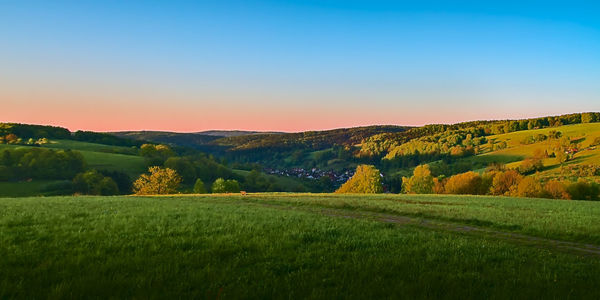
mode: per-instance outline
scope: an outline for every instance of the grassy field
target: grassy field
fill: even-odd
[[[525,158],[532,157],[535,149],[548,150],[551,154],[553,146],[556,141],[549,140],[526,145],[520,143],[526,137],[542,134],[548,135],[553,130],[560,131],[562,135],[578,141],[577,146],[581,151],[575,154],[573,160],[567,162],[563,165],[579,165],[600,164],[600,146],[594,149],[588,148],[593,141],[600,136],[600,123],[588,123],[586,124],[578,124],[532,130],[520,131],[505,134],[493,135],[486,138],[489,140],[494,140],[497,142],[507,142],[507,148],[484,153],[483,154],[463,159],[463,161],[469,162],[477,166],[482,166],[475,171],[483,171],[487,165],[493,162],[506,164],[507,168],[517,168]],[[544,170],[540,172],[539,176],[549,178],[553,178],[558,176],[560,172],[560,162],[555,158],[548,158],[543,160]],[[488,145],[482,147],[482,151],[488,151]]]
[[[116,146],[112,146],[97,144],[68,140],[53,140],[48,144],[43,145],[44,148],[59,149],[69,149],[78,151],[83,155],[88,167],[99,170],[120,171],[125,173],[134,179],[146,171],[146,163],[143,157],[134,155],[122,154],[123,153],[132,152],[131,148]],[[31,182],[0,182],[0,197],[10,196],[11,197],[32,196],[45,195],[52,192],[47,189],[52,189],[52,185],[60,183],[60,181],[52,180],[35,180]],[[32,146],[0,144],[0,152],[3,149],[12,149]]]
[[[53,188],[57,185],[66,182],[63,180],[37,180],[29,182],[25,181],[19,182],[0,182],[0,197],[17,197],[38,196],[52,194]]]
[[[121,171],[126,173],[133,178],[135,178],[145,171],[145,162],[143,157],[129,154],[122,154],[132,151],[131,148],[116,146],[112,146],[97,144],[68,140],[52,140],[49,144],[43,145],[44,148],[59,149],[67,149],[76,150],[82,153],[87,164],[92,168],[100,170]],[[31,147],[29,146],[0,144],[0,151],[4,148],[10,148]]]
[[[588,255],[556,247],[551,243],[524,243],[510,237],[512,233],[528,234],[533,241],[541,237],[585,242],[600,246],[598,217],[600,203],[549,200],[482,197],[385,195],[359,196],[289,194],[261,194],[248,196],[222,195],[151,197],[64,197],[0,199],[0,294],[0,298],[79,298],[83,296],[127,298],[293,298],[523,298],[599,298],[597,283],[600,273],[600,252]],[[374,217],[373,213],[386,213],[386,220],[410,216],[419,222],[386,222]],[[477,228],[504,232],[503,239],[486,231],[453,230],[449,228]]]

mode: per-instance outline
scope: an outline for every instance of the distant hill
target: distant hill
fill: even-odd
[[[335,144],[342,145],[351,145],[358,144],[364,139],[377,134],[402,132],[412,127],[404,126],[366,126],[320,131],[311,131],[294,133],[272,132],[244,131],[237,130],[229,131],[215,130],[192,133],[183,133],[156,131],[134,131],[112,132],[110,134],[123,138],[161,143],[205,149],[211,147],[224,148],[234,150],[269,148],[302,148],[318,150],[330,147]]]
[[[283,134],[283,132],[269,132],[253,131],[231,130],[211,130],[207,131],[203,131],[195,133],[196,134],[212,136],[223,137],[230,137],[241,136],[259,134]]]
[[[204,145],[223,137],[214,135],[197,133],[180,133],[156,131],[125,131],[121,132],[111,132],[110,134],[123,138],[160,143],[191,147],[195,148],[200,145]]]
[[[219,139],[214,142],[215,144],[232,147],[237,150],[248,149],[271,148],[298,148],[296,147],[318,150],[330,147],[334,145],[343,145],[350,146],[358,144],[363,140],[374,135],[385,133],[395,133],[405,131],[413,127],[403,126],[384,125],[386,126],[368,126],[318,131],[310,131],[294,133],[288,133],[235,136]]]

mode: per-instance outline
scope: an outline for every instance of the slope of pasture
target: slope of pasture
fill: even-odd
[[[547,238],[592,243],[600,245],[600,223],[598,219],[600,212],[600,202],[490,196],[452,195],[376,194],[372,195],[350,194],[268,194],[253,194],[241,200],[281,205],[286,206],[302,206],[326,208],[338,208],[356,211],[368,211],[418,217],[434,220],[455,222],[480,226],[518,233],[527,234]]]
[[[132,150],[126,147],[111,146],[68,140],[54,140],[43,146],[44,148],[59,149],[69,149],[81,152],[86,162],[88,167],[100,170],[119,171],[126,173],[133,179],[137,178],[139,175],[145,171],[145,161],[143,157],[110,152],[123,152]],[[21,182],[0,182],[0,196],[20,197],[27,196],[52,195],[56,195],[56,190],[60,190],[60,185],[65,181],[59,180],[34,180],[30,182],[25,181]],[[4,149],[14,149],[22,147],[32,147],[30,146],[0,144],[0,152]]]
[[[600,261],[597,256],[581,255],[552,248],[536,247],[469,233],[430,229],[416,225],[387,223],[367,218],[343,218],[327,214],[322,208],[334,206],[350,212],[368,211],[392,205],[397,207],[425,205],[432,201],[441,215],[447,207],[440,204],[448,201],[454,205],[474,206],[478,198],[491,207],[489,215],[500,214],[513,222],[520,222],[521,216],[507,214],[506,200],[494,207],[493,198],[424,196],[420,198],[382,195],[369,197],[318,195],[270,195],[245,196],[159,197],[67,197],[0,199],[0,288],[0,298],[79,298],[91,295],[102,298],[340,298],[380,299],[385,298],[564,298],[598,298],[597,279],[600,275]],[[577,224],[584,210],[592,208],[597,213],[599,203],[584,203],[541,200],[529,204],[531,219],[552,209],[563,208],[562,203],[574,205],[574,209],[546,216],[548,222],[564,224],[565,229]],[[570,230],[585,234],[589,231],[573,226]],[[504,199],[511,202],[524,199]]]
[[[49,140],[51,141],[47,144],[42,145],[42,147],[52,148],[59,149],[70,149],[74,150],[87,151],[109,153],[116,153],[123,154],[136,155],[138,151],[135,147],[114,146],[101,144],[78,141],[70,140]]]
[[[549,135],[550,130],[560,131],[562,135],[568,137],[577,142],[576,144],[580,151],[576,153],[573,160],[566,163],[565,165],[575,164],[579,165],[596,164],[600,164],[600,149],[588,146],[597,138],[600,137],[600,123],[589,123],[585,124],[575,124],[549,128],[520,131],[504,134],[488,136],[487,139],[507,143],[507,148],[486,153],[465,159],[481,166],[494,162],[505,163],[510,168],[517,168],[523,160],[532,156],[536,149],[547,150],[550,152],[557,140],[548,140],[526,145],[521,143],[525,138],[539,134]],[[556,158],[548,158],[543,160],[545,168],[541,175],[545,177],[551,177],[556,175],[559,171],[560,164]],[[488,145],[482,147],[482,151],[489,151]]]
[[[133,149],[126,147],[105,145],[69,140],[51,140],[50,143],[43,145],[44,148],[59,149],[69,149],[81,152],[88,166],[95,169],[101,170],[120,171],[126,173],[133,178],[138,176],[145,171],[145,162],[143,157],[135,155]],[[32,147],[23,145],[14,145],[0,144],[0,151],[4,148],[9,148]],[[123,153],[132,153],[130,154],[121,154]]]
[[[58,195],[55,192],[57,186],[66,182],[68,183],[68,181],[60,180],[37,180],[33,181],[11,182],[0,182],[0,197],[26,197],[31,196],[54,195]]]

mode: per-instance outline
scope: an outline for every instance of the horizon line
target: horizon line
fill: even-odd
[[[210,129],[186,131],[177,131],[165,129],[128,129],[104,131],[100,130],[84,129],[77,128],[79,129],[70,128],[67,126],[55,124],[26,123],[15,121],[2,121],[1,123],[7,123],[22,124],[44,126],[49,126],[65,128],[71,132],[82,131],[87,131],[105,133],[132,132],[137,132],[141,131],[152,132],[177,133],[186,134],[195,133],[199,134],[205,132],[215,131],[232,132],[236,131],[249,132],[253,132],[261,134],[276,133],[298,133],[316,131],[328,131],[344,129],[379,126],[411,127],[411,128],[427,126],[428,125],[452,125],[471,122],[488,121],[492,122],[497,121],[514,121],[550,117],[555,117],[572,114],[595,113],[600,113],[600,111],[583,111],[581,112],[571,112],[559,114],[520,118],[477,119],[465,120],[457,122],[441,122],[425,123],[413,125],[387,124],[367,124],[363,125],[334,127],[317,129],[311,129],[296,131],[274,130],[233,129]]]

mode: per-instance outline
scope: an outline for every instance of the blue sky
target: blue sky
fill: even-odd
[[[514,118],[600,110],[600,5],[593,2],[511,1],[216,1],[0,1],[0,97],[5,107],[0,113],[0,120],[61,125],[74,129],[112,130],[151,129],[190,131],[209,129],[240,129],[296,131],[376,124],[413,125],[496,118]]]

